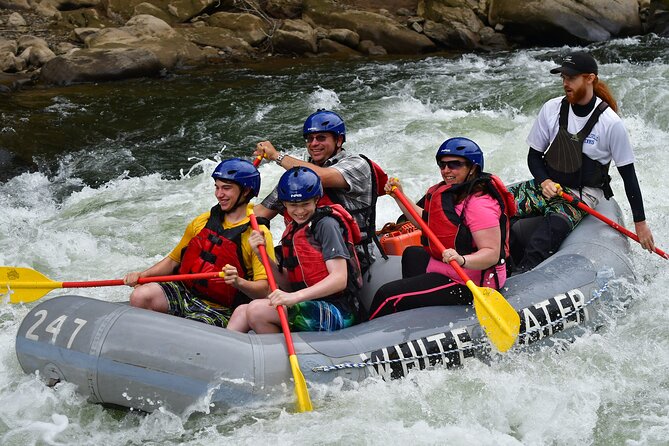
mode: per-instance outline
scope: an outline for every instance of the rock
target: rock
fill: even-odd
[[[87,37],[91,36],[100,31],[100,28],[91,28],[85,27],[87,28],[75,28],[72,32],[74,37],[78,40],[83,43],[85,42]]]
[[[25,69],[25,61],[17,56],[13,53],[0,50],[0,72],[13,73],[21,71]]]
[[[145,14],[151,15],[160,19],[171,25],[172,25],[178,21],[175,16],[158,7],[151,3],[146,2],[142,2],[135,6],[133,12],[133,16]]]
[[[380,56],[388,54],[384,47],[381,46],[370,40],[362,40],[358,46],[358,49],[361,53],[372,56]]]
[[[190,41],[199,45],[206,46],[210,46],[215,48],[235,50],[239,54],[245,53],[250,56],[255,50],[246,41],[235,36],[233,32],[229,30],[221,28],[204,26],[200,27],[178,28],[178,32],[184,36]]]
[[[295,19],[301,16],[303,9],[303,4],[302,0],[267,0],[264,7],[267,12],[273,17],[283,19]]]
[[[71,43],[67,42],[59,42],[54,49],[54,53],[57,55],[62,55],[71,53],[71,52],[79,50],[79,47]]]
[[[271,38],[272,45],[276,53],[283,54],[298,54],[317,53],[318,49],[317,43],[316,32],[308,23],[302,20],[289,20],[285,20],[281,28],[275,31]]]
[[[174,16],[175,21],[180,22],[185,22],[201,13],[212,6],[223,6],[220,1],[216,0],[153,0],[149,3],[153,4],[158,8]],[[119,15],[125,20],[133,16],[136,7],[147,0],[101,0],[101,7],[106,11],[108,16]]]
[[[120,48],[116,49],[83,49],[67,56],[58,56],[46,63],[42,68],[40,74],[40,80],[46,84],[61,85],[68,85],[74,83],[108,81],[138,77],[155,76],[159,74],[163,67],[160,61],[153,52],[142,48]]]
[[[357,47],[360,41],[360,36],[355,32],[351,30],[342,28],[336,28],[327,31],[327,38],[339,43],[347,46],[353,48]]]
[[[0,0],[0,9],[21,10],[30,10],[31,8],[30,4],[29,4],[28,0]]]
[[[392,54],[418,54],[432,51],[436,49],[435,44],[427,37],[403,27],[393,20],[383,15],[365,11],[337,11],[326,13],[312,8],[305,11],[304,15],[311,23],[328,28],[345,28],[355,31],[363,40],[370,40],[378,44],[382,43],[386,51]]]
[[[140,15],[131,18],[124,27],[99,30],[85,38],[85,45],[89,48],[105,49],[122,48],[146,49],[152,52],[157,56],[164,68],[170,69],[183,65],[197,65],[204,62],[204,56],[201,50],[194,44],[178,33],[165,22],[153,16],[147,15]]]
[[[474,33],[478,33],[485,25],[470,7],[462,6],[460,2],[456,1],[452,3],[444,3],[433,0],[431,1],[425,1],[420,15],[426,19],[438,23],[442,23],[448,26],[460,29],[466,29]],[[460,6],[451,6],[451,4],[458,5]]]
[[[268,38],[269,24],[259,17],[248,13],[238,13],[218,12],[205,19],[209,26],[224,28],[233,31],[236,36],[244,40],[254,47],[259,45]]]
[[[8,39],[0,38],[0,53],[9,52],[13,53],[11,54],[15,54],[18,50],[18,46],[16,41]]]
[[[438,23],[431,20],[427,20],[424,24],[424,34],[436,42],[447,48],[463,48],[472,50],[478,47],[480,42],[479,36],[459,22],[452,22],[448,24],[444,23]]]
[[[513,0],[496,0],[491,5],[489,13],[489,22],[492,27],[499,23],[503,24],[507,33],[523,36],[527,41],[545,44],[584,43],[605,41],[614,37],[637,34],[641,31],[638,0],[588,0],[556,1],[528,0],[520,2]]]
[[[337,54],[349,56],[362,56],[359,52],[348,46],[340,43],[336,41],[327,38],[318,41],[318,54]]]
[[[16,28],[23,27],[27,25],[27,23],[23,17],[22,15],[17,12],[12,12],[14,13],[11,13],[7,21],[7,25],[11,28]]]

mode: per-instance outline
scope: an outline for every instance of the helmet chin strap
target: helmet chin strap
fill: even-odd
[[[242,205],[243,205],[247,204],[250,200],[246,199],[250,193],[250,188],[244,188],[240,187],[241,192],[237,199],[235,203],[228,213],[232,212],[236,210]],[[243,199],[244,201],[241,200]]]

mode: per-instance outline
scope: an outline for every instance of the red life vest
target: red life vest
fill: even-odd
[[[218,204],[211,209],[210,216],[205,226],[188,244],[182,253],[181,262],[179,269],[179,274],[187,274],[207,272],[220,272],[225,265],[229,264],[236,267],[240,278],[246,277],[248,273],[242,261],[241,236],[250,227],[249,223],[226,229],[222,227],[222,212]],[[249,301],[247,297],[235,288],[225,283],[223,278],[205,280],[183,281],[193,293],[230,308]]]
[[[354,245],[361,237],[360,230],[355,220],[344,208],[337,204],[321,207],[319,202],[316,212],[308,222],[299,225],[292,221],[287,227],[282,237],[282,258],[280,266],[287,269],[290,283],[293,290],[298,290],[315,284],[327,277],[329,273],[319,244],[314,239],[310,228],[315,226],[318,221],[324,217],[329,216],[335,219],[344,230],[344,237],[350,256],[348,262],[348,284],[358,290],[362,285],[362,277],[360,271],[360,267]]]
[[[386,195],[384,187],[388,180],[388,176],[384,170],[375,162],[362,154],[357,155],[367,162],[370,168],[371,195],[371,201],[370,206],[356,209],[347,209],[348,212],[355,217],[358,224],[359,231],[365,233],[365,238],[355,243],[362,247],[363,255],[367,258],[366,263],[371,265],[372,261],[368,246],[372,240],[377,246],[383,258],[387,259],[387,255],[383,249],[376,233],[376,205],[378,197]],[[329,206],[334,204],[343,205],[343,202],[333,190],[329,188],[323,188],[324,194],[318,202],[318,206]],[[292,221],[285,211],[283,214],[286,227]],[[336,159],[333,164],[337,163]]]
[[[504,263],[509,254],[509,242],[510,218],[516,214],[517,210],[515,200],[513,196],[498,177],[483,172],[479,177],[472,181],[456,185],[447,185],[443,182],[431,187],[426,194],[423,217],[427,222],[429,227],[446,248],[454,248],[461,255],[472,253],[475,249],[471,232],[464,223],[463,215],[466,211],[467,203],[465,202],[461,214],[456,214],[454,199],[458,193],[469,190],[477,184],[483,183],[485,186],[483,192],[489,194],[499,203],[501,209],[500,222],[501,236],[500,259],[498,264]],[[442,260],[442,253],[428,241],[428,248],[432,256],[436,259]]]

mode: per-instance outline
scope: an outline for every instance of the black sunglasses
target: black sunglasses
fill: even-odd
[[[451,160],[447,161],[438,161],[437,163],[439,167],[439,168],[443,170],[444,168],[448,167],[449,170],[457,170],[467,165],[468,164],[464,161],[458,160]]]

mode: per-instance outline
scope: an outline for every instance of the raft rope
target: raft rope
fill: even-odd
[[[329,372],[339,370],[355,368],[362,368],[386,364],[392,364],[402,362],[413,362],[417,360],[426,359],[437,356],[444,356],[451,354],[477,349],[481,349],[490,344],[487,342],[480,342],[464,347],[432,353],[424,355],[384,360],[371,361],[354,363],[349,362],[325,366],[312,367],[312,372]],[[533,334],[546,328],[555,326],[563,322],[574,314],[583,310],[600,298],[608,288],[608,280],[600,289],[592,291],[592,298],[585,302],[583,306],[573,310],[560,318],[547,324],[538,326],[519,334],[519,337],[527,338]]]

